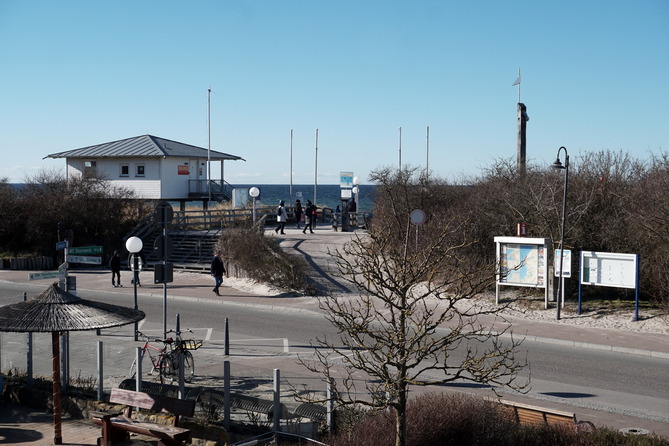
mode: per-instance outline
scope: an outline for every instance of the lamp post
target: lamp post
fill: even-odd
[[[252,210],[252,214],[253,222],[255,225],[256,219],[256,198],[259,196],[260,192],[259,188],[255,187],[251,187],[249,190],[249,194],[253,199]]]
[[[564,169],[565,173],[562,218],[560,249],[560,257],[559,276],[557,296],[557,320],[560,320],[561,306],[561,297],[564,292],[564,279],[563,275],[564,251],[564,240],[566,220],[567,204],[568,179],[569,167],[569,158],[567,150],[563,145],[558,150],[556,159],[552,166],[553,169],[560,170]],[[560,152],[564,150],[565,161],[563,166],[560,160]]]
[[[139,252],[142,250],[143,244],[142,240],[139,237],[133,236],[128,238],[126,242],[126,249],[132,254],[133,270],[134,299],[134,309],[137,310],[138,308],[138,302],[137,291],[139,268]],[[136,320],[134,327],[134,340],[137,341],[138,339],[138,323]]]

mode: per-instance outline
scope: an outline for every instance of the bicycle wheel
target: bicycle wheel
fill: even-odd
[[[135,377],[137,369],[137,363],[136,359],[134,359],[130,367],[129,373],[128,377],[131,379]]]
[[[190,351],[185,350],[183,355],[184,365],[184,380],[189,383],[192,381],[194,374],[194,360],[192,355]]]
[[[161,384],[171,384],[176,377],[176,371],[174,365],[174,361],[173,356],[171,353],[161,357],[158,368],[159,370],[160,380]]]

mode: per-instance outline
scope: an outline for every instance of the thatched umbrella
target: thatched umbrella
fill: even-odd
[[[0,312],[0,332],[52,332],[53,370],[54,438],[54,444],[62,444],[61,417],[60,356],[59,333],[69,331],[79,331],[114,327],[129,324],[142,320],[145,316],[144,312],[130,308],[104,303],[85,300],[63,290],[55,283],[31,300],[1,307]]]

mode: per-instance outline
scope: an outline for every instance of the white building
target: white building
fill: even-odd
[[[232,188],[224,180],[224,162],[231,160],[245,160],[240,157],[149,135],[135,137],[48,155],[47,158],[66,158],[67,177],[86,175],[94,172],[109,180],[112,186],[124,187],[133,191],[138,199],[157,200],[180,201],[182,209],[186,201],[204,201],[219,201],[229,200]],[[208,170],[213,162],[220,162],[220,180],[212,180]]]

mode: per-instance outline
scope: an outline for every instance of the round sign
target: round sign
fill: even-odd
[[[260,192],[259,188],[255,187],[251,187],[249,190],[249,195],[254,198],[258,197],[260,193]]]
[[[410,215],[410,219],[411,223],[417,225],[421,225],[425,222],[426,218],[426,216],[425,212],[419,209],[417,209],[412,211]]]
[[[155,207],[154,214],[154,221],[158,224],[168,225],[172,222],[173,216],[173,208],[169,203],[165,202],[161,202]]]

